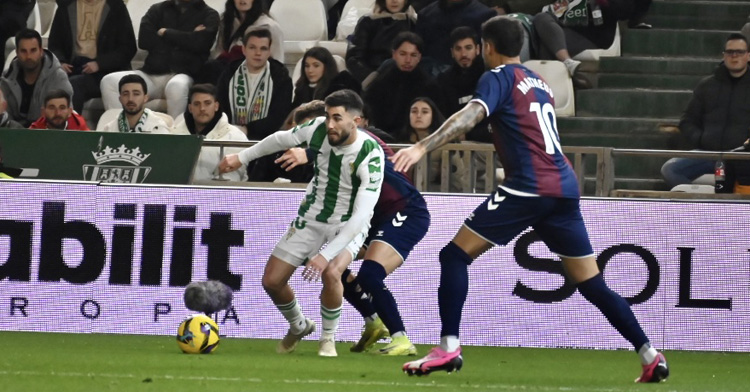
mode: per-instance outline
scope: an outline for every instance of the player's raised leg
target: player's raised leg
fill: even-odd
[[[557,199],[555,211],[533,227],[553,253],[560,255],[566,274],[577,286],[583,297],[596,306],[619,333],[632,344],[642,363],[643,371],[637,382],[657,382],[665,380],[669,374],[667,363],[663,355],[653,348],[626,300],[607,286],[596,262],[585,225],[580,212],[579,201],[575,199]]]
[[[281,259],[272,255],[267,262],[262,280],[262,284],[265,291],[269,295],[276,306],[290,325],[288,332],[280,342],[277,348],[277,353],[288,353],[293,351],[301,339],[315,331],[315,325],[312,320],[305,318],[298,303],[297,302],[293,291],[288,282],[296,267]]]
[[[491,243],[476,234],[464,224],[451,242],[446,245],[440,252],[439,257],[441,269],[438,297],[439,309],[442,325],[440,346],[433,348],[428,355],[418,360],[405,363],[402,370],[410,375],[427,375],[433,371],[442,370],[450,372],[461,369],[463,363],[459,338],[459,330],[462,311],[468,292],[468,266],[480,255],[492,247]]]

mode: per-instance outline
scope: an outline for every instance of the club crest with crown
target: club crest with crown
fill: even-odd
[[[83,170],[84,180],[111,183],[142,183],[146,179],[152,168],[140,165],[152,154],[146,154],[141,152],[139,147],[129,148],[123,144],[116,148],[112,148],[106,145],[102,150],[102,138],[99,139],[98,151],[92,151],[92,154],[97,163],[96,165],[89,164],[83,165]]]

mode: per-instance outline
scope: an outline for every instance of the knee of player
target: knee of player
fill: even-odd
[[[324,285],[337,284],[341,284],[342,273],[341,269],[337,268],[330,264],[329,266],[323,270],[321,274],[321,278]]]
[[[262,279],[262,285],[264,289],[267,293],[273,293],[278,291],[281,290],[284,285],[285,284],[281,282],[270,277],[266,275],[264,275]]]
[[[441,264],[456,262],[461,262],[469,265],[473,262],[473,258],[457,245],[451,241],[447,245],[443,247],[439,253],[439,260]]]
[[[366,260],[362,263],[362,267],[359,269],[357,280],[364,291],[369,292],[373,291],[373,289],[381,285],[387,274],[384,267],[380,264],[371,260]]]

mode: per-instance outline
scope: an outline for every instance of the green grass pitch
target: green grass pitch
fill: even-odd
[[[0,388],[4,391],[242,391],[298,392],[303,391],[594,391],[608,392],[629,391],[750,391],[750,354],[672,351],[665,352],[670,365],[671,376],[666,383],[641,385],[632,383],[641,370],[634,352],[620,351],[479,347],[464,347],[464,370],[451,374],[438,372],[425,377],[408,377],[399,370],[406,357],[381,357],[370,353],[358,354],[348,352],[351,343],[337,343],[339,358],[321,358],[317,356],[317,341],[303,341],[292,355],[275,354],[276,341],[267,340],[223,338],[217,352],[207,355],[187,355],[180,352],[173,336],[157,336],[0,332],[4,351],[0,358]],[[425,354],[430,347],[419,345],[420,354]]]

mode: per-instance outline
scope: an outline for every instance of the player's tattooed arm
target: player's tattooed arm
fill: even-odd
[[[471,102],[462,109],[451,116],[441,127],[428,137],[418,143],[428,152],[433,150],[449,142],[470,131],[475,126],[485,118],[485,110],[483,105],[475,102]]]

